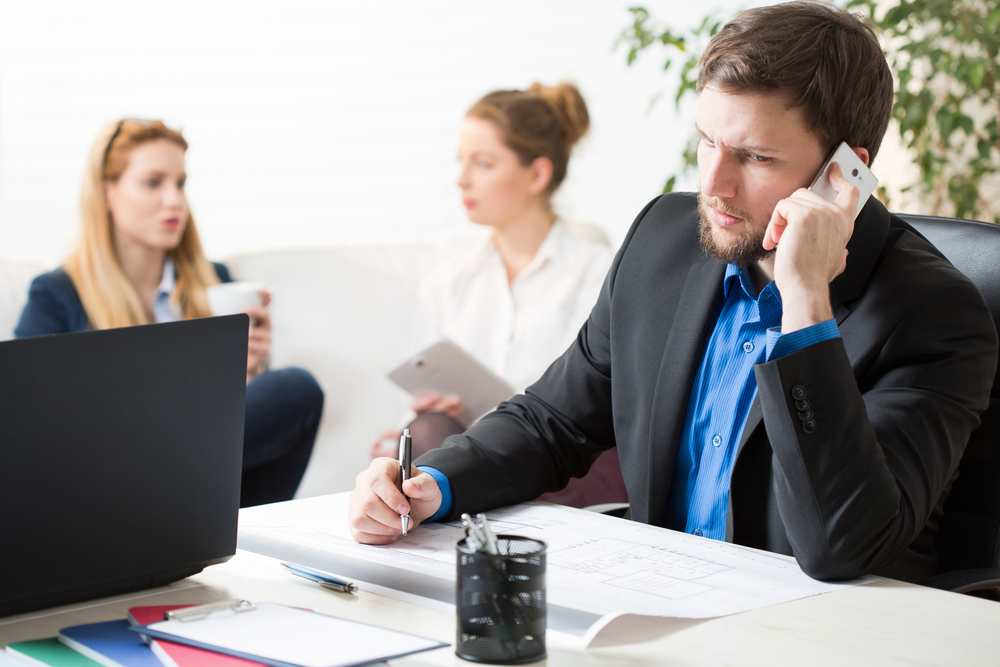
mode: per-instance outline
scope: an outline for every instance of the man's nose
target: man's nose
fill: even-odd
[[[698,152],[698,162],[702,193],[708,196],[714,196],[726,198],[736,196],[735,162],[736,158],[727,152],[718,148],[704,148]]]

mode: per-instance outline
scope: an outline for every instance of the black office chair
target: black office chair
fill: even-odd
[[[959,474],[946,501],[940,522],[937,543],[939,554],[938,573],[923,584],[940,589],[963,593],[974,592],[977,596],[1000,600],[1000,574],[1000,375],[995,375],[987,410],[981,416],[981,426],[973,432],[959,467]],[[998,330],[1000,330],[1000,225],[959,219],[916,215],[899,215],[904,220],[929,241],[956,267],[975,283],[983,294]],[[611,503],[592,506],[586,509],[620,517],[628,516],[628,504]]]
[[[1000,374],[994,377],[987,410],[981,416],[981,425],[971,436],[959,467],[959,475],[946,501],[939,527],[937,543],[939,555],[938,572],[926,585],[957,592],[986,591],[978,596],[997,600],[1000,583]],[[950,218],[913,215],[899,215],[934,245],[955,266],[979,287],[1000,331],[1000,225]]]

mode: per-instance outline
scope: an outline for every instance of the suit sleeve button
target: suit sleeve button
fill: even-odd
[[[792,398],[796,400],[800,400],[805,399],[807,393],[805,389],[802,385],[794,385],[791,391]]]
[[[813,433],[816,429],[817,423],[812,419],[803,422],[802,427],[804,432],[808,434]]]
[[[798,416],[800,420],[804,422],[812,420],[814,415],[811,410],[805,410],[807,411],[798,412]]]
[[[810,403],[808,399],[802,399],[795,402],[795,406],[798,411],[807,411],[810,407]]]

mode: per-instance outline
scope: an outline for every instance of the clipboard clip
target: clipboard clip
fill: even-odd
[[[164,620],[174,620],[182,622],[201,620],[218,611],[231,611],[235,613],[239,613],[256,610],[256,605],[244,599],[240,600],[206,604],[166,612],[164,615]]]

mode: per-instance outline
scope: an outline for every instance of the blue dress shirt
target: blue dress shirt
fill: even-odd
[[[787,334],[780,334],[781,299],[775,284],[771,282],[756,296],[747,269],[727,265],[718,317],[708,342],[692,388],[668,502],[666,527],[720,540],[725,539],[730,481],[737,446],[757,389],[753,365],[786,356],[819,342],[840,336],[834,319]],[[441,507],[428,521],[437,520],[452,514],[453,496],[448,479],[434,467],[418,466],[436,479],[442,493]]]

